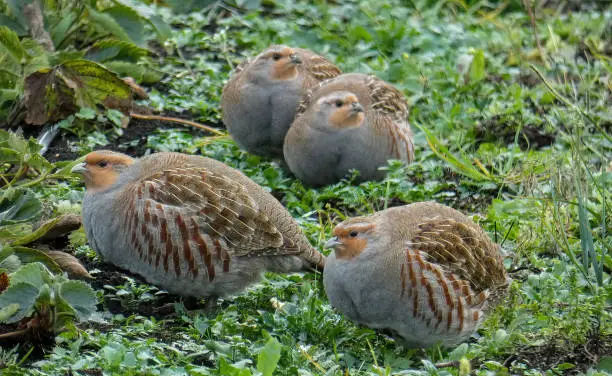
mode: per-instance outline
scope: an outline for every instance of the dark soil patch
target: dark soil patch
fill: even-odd
[[[99,272],[95,273],[93,280],[89,281],[90,285],[95,289],[104,291],[104,301],[98,307],[99,310],[107,310],[114,314],[119,314],[128,315],[137,314],[145,316],[151,316],[157,319],[163,319],[175,313],[174,303],[183,304],[186,310],[200,309],[204,306],[199,299],[190,297],[183,297],[167,293],[156,294],[152,300],[138,300],[133,297],[120,297],[114,294],[112,290],[105,288],[105,286],[118,286],[126,284],[129,277],[140,284],[149,284],[141,276],[119,268],[113,265],[105,263],[93,263],[85,258],[81,258],[80,260],[88,271],[98,268]]]
[[[35,329],[26,331],[22,334],[18,334],[24,329],[29,318],[25,318],[21,323],[11,324],[0,324],[0,348],[8,350],[18,345],[18,359],[22,358],[31,350],[26,362],[34,362],[43,359],[46,352],[50,351],[55,343],[55,335],[51,332]],[[0,361],[0,369],[3,368]]]
[[[563,363],[569,363],[577,366],[572,369],[564,371],[564,375],[574,375],[586,372],[590,368],[594,367],[599,361],[602,356],[612,356],[612,335],[602,336],[597,334],[592,336],[582,345],[574,345],[561,340],[561,342],[553,341],[545,345],[539,346],[530,346],[519,349],[517,353],[506,360],[505,365],[509,366],[514,363],[524,363],[533,368],[544,370],[552,369]]]
[[[123,135],[110,140],[110,144],[97,148],[100,149],[107,149],[122,152],[135,157],[139,157],[145,154],[147,150],[147,137],[159,129],[174,129],[184,127],[179,123],[154,119],[155,120],[148,120],[132,118],[127,128],[123,130]],[[46,158],[51,162],[69,160],[73,160],[81,156],[71,145],[78,141],[77,137],[71,134],[65,133],[55,139],[50,146],[46,154]],[[173,113],[165,114],[162,116],[193,120],[194,116],[187,111],[182,113]],[[185,126],[193,134],[197,137],[206,136],[206,132],[196,128]],[[219,127],[219,124],[206,124],[213,127]]]
[[[500,143],[506,145],[514,142],[516,137],[519,146],[522,150],[533,149],[539,149],[553,144],[555,140],[555,135],[546,131],[539,126],[532,124],[526,124],[521,127],[515,119],[506,119],[500,116],[495,116],[484,121],[475,128],[475,138],[477,142],[483,142]]]

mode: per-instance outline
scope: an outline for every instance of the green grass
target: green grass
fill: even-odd
[[[169,150],[206,155],[232,165],[275,193],[304,229],[312,243],[321,250],[334,225],[345,218],[404,203],[433,199],[468,213],[502,245],[513,282],[508,300],[496,309],[471,341],[454,349],[407,350],[380,333],[354,325],[332,309],[325,298],[320,275],[272,275],[239,296],[226,299],[215,314],[187,313],[177,300],[177,317],[158,320],[142,315],[116,315],[101,310],[93,320],[61,333],[43,357],[17,365],[30,348],[0,350],[0,362],[8,366],[0,374],[82,374],[78,370],[103,370],[104,374],[141,375],[250,375],[272,366],[280,350],[276,375],[463,375],[470,371],[479,375],[499,374],[552,375],[583,372],[590,375],[612,371],[612,269],[610,223],[612,145],[611,141],[612,9],[601,4],[566,13],[563,1],[536,8],[535,30],[522,2],[450,1],[314,1],[268,0],[239,2],[240,7],[217,2],[198,12],[179,14],[167,9],[160,11],[173,30],[156,59],[164,78],[148,90],[151,98],[141,104],[166,113],[186,113],[197,122],[220,124],[219,96],[232,67],[274,42],[306,47],[328,56],[344,70],[377,74],[403,91],[410,103],[416,151],[415,162],[408,166],[391,162],[386,180],[355,185],[348,181],[320,189],[308,189],[274,162],[241,152],[230,139],[195,137],[190,129],[159,130],[148,136],[147,148],[154,152]],[[73,212],[83,192],[78,180],[59,179],[60,184],[41,180],[30,186],[50,212]],[[105,308],[112,298],[129,308],[165,296],[147,285],[126,281],[123,285],[97,290]],[[70,236],[76,254],[100,265],[80,232]],[[79,141],[80,154],[113,137],[111,130]]]

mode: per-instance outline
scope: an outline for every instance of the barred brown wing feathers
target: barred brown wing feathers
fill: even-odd
[[[366,85],[368,86],[373,108],[382,113],[389,115],[396,116],[398,120],[405,121],[408,115],[408,106],[402,93],[400,92],[394,87],[374,76],[371,75],[367,77]]]
[[[292,254],[298,252],[292,248],[283,248],[293,243],[287,241],[270,220],[261,210],[242,185],[224,176],[215,174],[203,167],[172,168],[154,173],[134,183],[123,192],[124,199],[118,201],[127,203],[127,215],[125,219],[128,230],[128,241],[140,258],[156,268],[163,267],[166,272],[174,270],[177,276],[188,274],[198,275],[200,266],[205,266],[211,281],[215,274],[215,260],[223,262],[223,269],[227,272],[231,258],[241,256],[265,256],[275,254]]]
[[[446,270],[443,266],[427,260],[429,254],[419,248],[419,244],[409,243],[404,254],[405,258],[401,268],[401,296],[406,298],[412,310],[408,312],[413,318],[421,320],[426,326],[439,333],[454,332],[458,334],[471,332],[479,323],[484,314],[482,310],[488,296],[488,291],[477,292],[473,290],[469,281],[462,280]]]
[[[315,78],[320,81],[335,77],[341,74],[341,72],[339,68],[331,62],[322,56],[309,54],[311,55],[303,60],[303,64],[304,68]]]
[[[496,245],[489,238],[485,233],[474,225],[470,225],[451,219],[439,219],[433,218],[425,221],[418,225],[418,230],[411,239],[413,245],[427,254],[431,261],[441,266],[446,270],[462,279],[470,282],[470,287],[478,292],[506,283],[506,273]]]
[[[234,70],[233,75],[237,75],[244,71],[246,68],[253,60],[252,58],[246,58],[240,63],[236,66]]]

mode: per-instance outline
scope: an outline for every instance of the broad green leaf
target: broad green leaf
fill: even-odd
[[[20,43],[18,35],[12,30],[5,26],[0,26],[0,42],[13,57],[16,61],[21,62],[22,60],[30,57],[27,52]]]
[[[104,13],[109,15],[114,18],[117,23],[123,28],[133,43],[144,48],[146,45],[144,23],[142,18],[136,11],[129,7],[125,6],[116,6],[105,10]]]
[[[0,147],[0,160],[1,160],[6,163],[12,163],[10,164],[18,163],[22,160],[21,156],[23,155],[20,153],[12,148],[4,147]]]
[[[30,57],[27,63],[23,68],[23,75],[26,76],[41,69],[48,68],[50,67],[49,58],[49,54],[40,44],[33,40],[29,39],[24,39],[20,42],[25,50],[26,50]]]
[[[561,371],[572,369],[576,367],[576,365],[569,363],[561,363],[555,367],[556,370]]]
[[[151,16],[147,17],[147,19],[155,29],[160,37],[161,41],[162,42],[166,40],[172,36],[172,30],[168,24],[162,19],[162,17],[156,14],[152,14]]]
[[[12,273],[19,269],[22,265],[21,261],[20,260],[17,255],[11,254],[6,257],[2,258],[0,258],[0,269],[2,269],[6,270],[10,273]]]
[[[601,370],[602,371],[612,372],[612,356],[604,356],[602,357],[601,357],[598,364],[597,365],[597,369]]]
[[[139,3],[127,0],[115,0],[115,2],[131,9],[139,15],[141,19],[150,23],[155,29],[157,33],[161,38],[160,42],[164,41],[172,36],[172,30],[168,24],[157,14],[155,8]],[[205,5],[200,3],[199,10],[207,5],[214,3],[214,0],[204,0]]]
[[[8,8],[10,16],[14,17],[16,20],[22,27],[27,29],[27,23],[23,11],[24,6],[32,2],[32,0],[4,0]]]
[[[129,110],[131,107],[131,91],[128,85],[116,75],[101,65],[87,60],[76,60],[60,65],[61,74],[75,92],[76,103],[81,107],[87,107],[96,108],[100,103],[108,107],[123,110]]]
[[[87,319],[96,309],[97,300],[96,295],[92,288],[87,284],[81,281],[70,280],[63,283],[60,288],[60,295],[69,305],[75,309],[80,320]]]
[[[235,2],[237,6],[241,7],[247,10],[255,10],[260,8],[261,6],[261,0],[236,0]]]
[[[166,0],[166,4],[168,4],[172,9],[174,13],[187,13],[193,10],[197,9],[201,9],[209,6],[218,0]]]
[[[11,283],[10,285],[0,296],[0,307],[5,307],[14,304],[18,304],[19,308],[14,314],[2,321],[6,323],[12,323],[17,322],[30,315],[34,307],[34,305],[39,294],[39,289],[28,283]]]
[[[12,247],[13,253],[20,259],[23,264],[39,262],[45,265],[51,272],[56,273],[62,273],[62,269],[48,254],[43,251],[27,247],[21,246],[16,246]]]
[[[13,303],[11,304],[10,304],[5,307],[0,308],[0,322],[5,322],[19,310],[20,305],[17,303]]]
[[[163,76],[163,74],[157,71],[148,68],[148,67],[134,63],[123,61],[118,61],[117,60],[104,63],[107,67],[116,73],[122,76],[129,76],[133,78],[138,82],[143,83],[152,83],[159,82]]]
[[[108,38],[95,42],[87,52],[86,56],[88,60],[92,60],[98,62],[106,62],[115,59],[120,59],[121,62],[137,62],[140,58],[148,55],[149,51],[136,45],[131,42]],[[113,70],[111,66],[105,65],[109,69]],[[121,74],[122,72],[116,72]],[[125,74],[131,76],[131,74]]]
[[[20,24],[19,21],[4,14],[0,14],[0,25],[5,26],[12,30],[13,31],[19,36],[24,36],[28,35],[28,33],[27,29]]]
[[[221,357],[219,361],[219,371],[221,375],[228,376],[251,376],[252,374],[249,369],[243,368],[239,368],[234,366],[230,364],[225,357]]]
[[[359,25],[355,27],[350,31],[352,37],[356,39],[362,39],[368,42],[373,40],[373,36],[369,33],[367,29],[360,25]]]
[[[53,42],[56,47],[61,47],[61,44],[66,36],[70,28],[75,22],[77,17],[77,13],[73,12],[68,12],[58,23],[51,28],[50,33],[51,38]]]
[[[0,89],[0,108],[4,103],[9,102],[15,102],[19,97],[21,93],[20,90],[6,89]]]
[[[53,220],[46,223],[35,231],[31,233],[12,242],[12,245],[26,245],[31,243],[37,240],[48,232],[62,217],[58,217]]]
[[[272,376],[274,371],[276,368],[281,355],[282,346],[275,337],[270,337],[262,350],[258,356],[257,365],[257,370],[262,372],[263,376]]]
[[[42,204],[30,189],[8,189],[0,198],[0,225],[10,224],[32,220],[37,217],[42,209]]]
[[[486,74],[485,69],[485,61],[484,52],[481,50],[476,50],[473,55],[473,59],[470,66],[469,75],[469,82],[474,83],[478,82],[485,78]]]
[[[86,7],[88,15],[91,19],[93,24],[97,24],[100,28],[107,32],[109,32],[118,38],[125,41],[129,41],[131,40],[129,36],[126,32],[121,26],[111,15],[99,12],[90,7]]]
[[[76,117],[82,119],[90,120],[95,119],[96,115],[96,111],[94,109],[87,107],[82,107],[75,115]]]
[[[38,262],[33,262],[23,265],[22,267],[12,274],[10,280],[12,284],[24,283],[29,284],[35,287],[40,290],[44,284],[51,283],[52,281],[52,277],[48,270],[44,266],[44,265]]]

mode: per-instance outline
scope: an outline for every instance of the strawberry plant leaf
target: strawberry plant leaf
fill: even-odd
[[[31,284],[22,282],[20,283],[13,283],[11,280],[11,284],[0,296],[0,307],[6,307],[10,305],[17,304],[19,309],[9,316],[0,321],[6,323],[13,323],[19,321],[25,317],[29,316],[33,309],[40,290]]]
[[[0,198],[0,225],[12,224],[22,222],[29,221],[37,217],[40,213],[42,209],[41,203],[31,190],[27,189],[8,189]]]
[[[95,312],[97,301],[96,295],[92,288],[87,284],[81,281],[70,280],[63,283],[62,284],[59,291],[62,298],[76,311],[77,315],[80,320],[85,320],[94,312]]]

